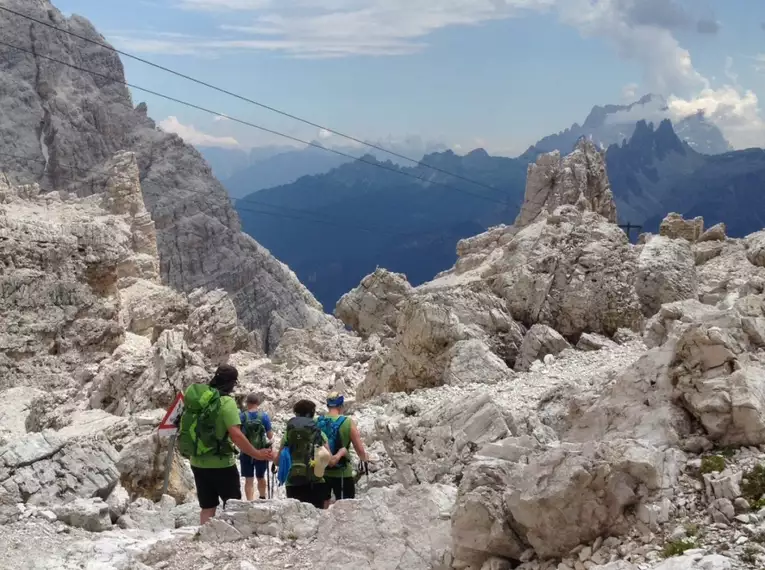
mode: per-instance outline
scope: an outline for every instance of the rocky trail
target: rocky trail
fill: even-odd
[[[5,91],[18,108],[14,145],[35,154],[39,146],[38,114],[52,120],[46,142],[54,164],[45,172],[0,162],[0,567],[26,569],[157,570],[339,569],[414,570],[730,570],[765,568],[765,230],[741,239],[728,238],[725,228],[669,214],[657,235],[643,235],[635,246],[619,228],[603,155],[585,140],[568,156],[544,155],[529,170],[526,201],[516,222],[459,242],[456,266],[417,288],[403,276],[379,268],[340,300],[333,316],[323,314],[288,269],[238,232],[236,219],[215,219],[192,208],[168,225],[168,203],[183,203],[185,187],[208,188],[211,203],[224,200],[200,157],[176,137],[156,131],[142,108],[120,115],[129,95],[84,78],[42,69],[48,85],[26,93]],[[220,363],[234,364],[241,373],[237,396],[261,390],[279,435],[295,401],[306,397],[321,404],[329,390],[342,390],[373,459],[368,476],[361,479],[358,498],[323,510],[282,498],[251,503],[234,501],[201,528],[190,465],[173,451],[168,493],[161,493],[169,440],[157,436],[157,426],[177,393],[193,382],[206,382]],[[226,271],[220,281],[200,286],[203,277],[220,269],[217,251],[234,251],[245,242],[252,261],[242,273]],[[62,183],[58,155],[80,157],[100,172],[98,180]],[[0,81],[23,87],[35,63],[19,56],[3,60]],[[42,16],[96,35],[86,20],[61,16],[46,0],[39,0]],[[95,117],[105,132],[95,140],[63,125]],[[75,44],[51,37],[62,57],[85,57]],[[116,72],[120,62],[110,57],[99,60]]]

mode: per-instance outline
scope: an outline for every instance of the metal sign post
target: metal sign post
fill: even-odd
[[[160,436],[170,436],[165,463],[162,495],[167,494],[174,455],[176,442],[178,433],[178,426],[184,408],[183,401],[183,395],[179,393],[169,408],[158,428],[158,432]]]

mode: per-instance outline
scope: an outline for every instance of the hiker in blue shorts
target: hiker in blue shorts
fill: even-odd
[[[240,413],[241,429],[255,449],[264,449],[270,447],[273,436],[271,421],[267,413],[258,409],[264,399],[264,395],[253,392],[247,396],[246,401],[247,410]],[[268,467],[268,462],[253,459],[248,455],[241,453],[240,458],[241,475],[245,478],[245,493],[247,501],[252,501],[254,497],[254,478],[257,478],[260,499],[266,499],[266,474]]]

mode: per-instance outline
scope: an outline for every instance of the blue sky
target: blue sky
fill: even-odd
[[[761,116],[759,99],[765,96],[765,3],[761,0],[132,0],[53,0],[63,12],[85,15],[117,47],[320,123],[370,140],[395,142],[413,136],[463,150],[482,146],[495,153],[518,154],[540,137],[583,120],[593,105],[626,102],[650,91],[669,96],[671,112],[677,117],[704,108],[736,147],[765,146],[765,124]],[[301,138],[316,139],[320,132],[129,60],[125,61],[128,80]],[[150,115],[191,142],[244,147],[284,143],[276,137],[136,92],[135,100],[148,102]]]

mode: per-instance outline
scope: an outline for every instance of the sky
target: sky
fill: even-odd
[[[461,153],[480,146],[495,154],[518,155],[541,137],[582,122],[595,104],[628,103],[649,92],[667,96],[672,119],[703,110],[737,149],[765,145],[765,3],[761,0],[132,0],[52,0],[63,13],[84,15],[116,47],[327,127],[381,144],[444,145]],[[128,81],[300,139],[342,145],[341,138],[124,58]],[[231,148],[295,144],[278,136],[134,91],[135,102],[146,101],[151,115],[163,129],[176,132],[193,144]]]

